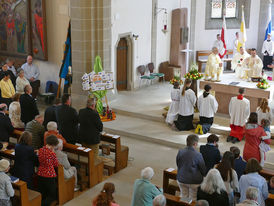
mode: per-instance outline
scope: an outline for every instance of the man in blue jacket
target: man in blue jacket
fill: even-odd
[[[206,168],[204,160],[202,154],[196,151],[197,145],[198,145],[199,137],[196,135],[189,135],[187,138],[187,144],[186,148],[182,149],[180,149],[177,155],[176,160],[177,168],[178,166],[177,181],[181,192],[181,196],[185,198],[189,198],[193,200],[194,202],[197,198],[197,190],[203,180],[203,178],[206,174]]]

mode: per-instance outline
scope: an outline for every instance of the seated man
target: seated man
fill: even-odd
[[[37,106],[36,101],[31,95],[32,91],[32,87],[30,85],[26,85],[24,89],[24,91],[25,93],[20,96],[21,115],[21,119],[25,124],[25,125],[30,121],[34,119],[37,114],[38,116],[39,112]]]
[[[137,179],[134,184],[133,195],[132,199],[131,206],[144,205],[142,206],[149,205],[153,205],[153,201],[156,196],[163,193],[162,190],[163,189],[160,189],[155,185],[150,182],[153,176],[154,176],[154,172],[152,168],[150,167],[145,167],[141,172],[141,179]]]
[[[3,68],[0,70],[0,79],[1,81],[4,77],[4,73],[7,72],[9,75],[13,85],[15,88],[16,82],[16,77],[12,71],[7,68],[9,68],[7,64],[1,67]]]
[[[252,49],[251,50],[251,56],[246,58],[244,62],[244,70],[245,68],[249,81],[251,77],[262,77],[262,73],[263,63],[259,56],[256,53],[256,49],[254,48]]]
[[[47,128],[48,131],[45,132],[44,137],[44,145],[46,145],[46,138],[51,135],[53,135],[57,137],[57,138],[62,140],[62,144],[66,144],[66,141],[62,135],[60,134],[59,133],[57,129],[57,123],[53,121],[50,121],[49,123],[48,121]]]
[[[15,90],[13,85],[10,79],[10,74],[6,71],[5,73],[4,71],[4,76],[2,80],[0,81],[1,97],[0,101],[1,103],[5,103],[7,106],[8,108],[12,100],[12,99],[15,94]]]
[[[222,72],[223,68],[222,67],[223,65],[221,60],[218,54],[218,49],[215,47],[212,48],[212,53],[209,55],[205,70],[205,78],[206,80],[210,80],[214,81],[217,74],[217,81],[220,81],[220,76]],[[210,78],[211,76],[211,80]]]
[[[30,54],[27,58],[27,62],[24,64],[23,64],[21,68],[24,70],[24,74],[25,76],[28,80],[33,89],[32,94],[33,98],[37,98],[36,97],[38,94],[39,93],[40,81],[38,78],[39,78],[40,72],[37,66],[33,64],[33,59],[31,55]]]
[[[240,177],[244,174],[246,167],[247,162],[244,161],[240,155],[240,149],[237,147],[234,146],[230,147],[230,152],[232,152],[234,156],[234,170],[236,171],[238,178],[239,181]]]
[[[231,63],[232,65],[232,70],[236,71],[235,72],[236,77],[242,79],[240,78],[244,78],[244,74],[245,76],[243,69],[243,64],[246,58],[250,56],[245,50],[243,47],[240,47],[240,51],[238,54],[238,52],[234,55]]]
[[[17,72],[14,66],[14,61],[11,59],[7,59],[6,62],[9,72],[10,71],[14,74],[15,78],[17,76]]]
[[[9,138],[14,129],[14,127],[13,127],[9,117],[5,113],[7,110],[7,105],[5,104],[0,104],[0,142],[9,142]],[[3,144],[2,143],[1,146],[1,150],[3,146]]]
[[[217,135],[213,134],[212,134],[208,136],[207,140],[207,144],[205,145],[201,145],[200,148],[200,152],[202,155],[205,162],[206,168],[207,169],[206,173],[211,169],[217,164],[220,162],[221,158],[220,152],[218,148],[218,144],[219,138]]]
[[[27,123],[25,130],[26,131],[30,132],[32,135],[32,145],[34,149],[35,150],[40,149],[43,145],[43,139],[45,130],[42,124],[43,122],[43,117],[42,115],[38,115],[34,117],[36,118],[35,119]]]

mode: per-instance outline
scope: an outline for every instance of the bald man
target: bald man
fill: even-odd
[[[209,55],[205,70],[205,79],[208,80],[215,81],[220,81],[220,74],[221,74],[223,69],[222,67],[223,65],[221,60],[218,54],[218,49],[217,47],[213,47],[212,49],[212,53]],[[216,78],[217,75],[217,80]]]

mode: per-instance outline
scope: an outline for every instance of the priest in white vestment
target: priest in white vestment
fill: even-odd
[[[212,53],[209,55],[205,70],[205,78],[206,80],[210,80],[214,81],[217,75],[217,81],[220,81],[220,76],[222,72],[223,68],[223,64],[218,54],[218,50],[217,47],[213,47],[212,49]]]
[[[231,131],[227,139],[227,142],[230,142],[235,143],[241,141],[244,135],[244,126],[249,116],[250,112],[250,103],[248,99],[244,98],[244,88],[240,88],[239,91],[239,95],[235,97],[232,97],[230,102],[229,105],[230,125]]]
[[[200,121],[195,131],[195,133],[202,134],[206,134],[210,129],[211,125],[212,125],[214,120],[214,116],[218,109],[218,102],[217,102],[215,97],[211,94],[210,95],[211,86],[209,85],[205,85],[203,94],[198,98],[197,107],[198,105],[199,115]]]
[[[274,45],[272,40],[271,38],[271,34],[269,34],[268,33],[267,38],[264,42],[262,48],[262,54],[264,55],[263,62],[263,67],[264,69],[268,69],[268,65],[271,65],[273,60]]]
[[[217,34],[217,39],[214,41],[213,46],[214,47],[216,47],[217,48],[219,53],[223,54],[225,50],[223,41],[221,39],[221,35],[219,34]]]
[[[243,64],[245,59],[250,56],[245,50],[243,47],[240,47],[240,51],[238,54],[238,52],[233,56],[232,63],[232,70],[236,71],[235,72],[236,77],[238,78],[242,78],[244,77]]]
[[[233,44],[233,55],[234,55],[239,52],[236,50],[238,49],[239,35],[238,31],[237,33],[236,31],[235,36],[236,37]]]
[[[171,92],[171,99],[172,101],[169,108],[166,119],[166,123],[170,124],[171,126],[173,123],[175,119],[176,121],[178,114],[179,110],[180,96],[181,92],[180,91],[179,83],[177,82],[175,82]]]
[[[252,49],[251,50],[251,56],[246,58],[244,62],[244,68],[245,72],[249,79],[252,77],[262,77],[262,73],[263,63],[259,56],[256,53],[256,49],[254,48]]]

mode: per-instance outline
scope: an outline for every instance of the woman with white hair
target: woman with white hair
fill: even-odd
[[[49,123],[48,121],[47,128],[48,131],[45,132],[44,137],[44,145],[46,145],[46,138],[51,135],[53,135],[57,137],[57,138],[62,140],[64,145],[65,144],[67,143],[65,139],[59,132],[57,129],[57,123],[53,121],[50,121]]]
[[[161,189],[160,189],[155,185],[150,182],[153,176],[154,176],[154,172],[152,168],[150,167],[145,167],[141,172],[141,179],[137,179],[134,184],[133,195],[131,206],[149,206],[153,205],[153,201],[156,196],[161,194],[163,193]]]
[[[18,78],[17,76],[16,83],[16,93],[24,94],[24,89],[26,85],[30,85],[29,81],[24,77],[24,71],[23,69],[19,69]]]
[[[153,201],[153,206],[166,206],[166,199],[164,195],[160,194],[161,195],[156,196]]]
[[[258,197],[258,193],[259,193],[257,188],[255,187],[249,187],[246,191],[246,200],[245,200],[241,203],[236,205],[239,206],[257,206],[260,204],[257,201]]]
[[[198,189],[197,196],[197,200],[207,200],[210,206],[229,206],[229,201],[228,196],[224,182],[221,176],[219,171],[216,169],[210,169],[206,177],[204,179],[201,185]]]
[[[54,148],[59,164],[61,164],[64,168],[64,175],[65,179],[68,179],[72,177],[73,175],[75,178],[75,187],[74,191],[78,191],[79,189],[79,187],[77,185],[77,171],[76,167],[71,166],[68,160],[67,153],[66,155],[63,151],[62,153],[63,145],[63,141],[60,139],[58,139],[58,145]]]

